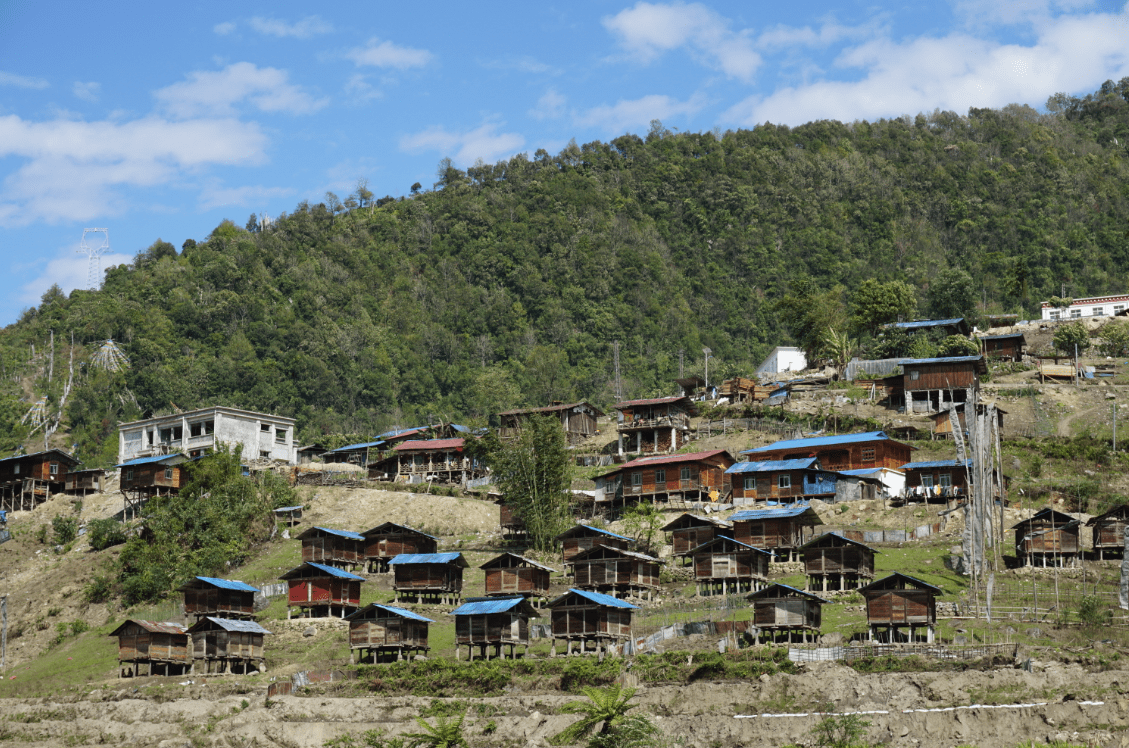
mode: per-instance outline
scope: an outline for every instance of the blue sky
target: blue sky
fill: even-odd
[[[28,0],[0,0],[0,269],[9,280],[0,300],[0,325],[11,323],[51,285],[86,287],[87,260],[76,253],[85,227],[109,228],[110,248],[104,265],[126,262],[159,237],[179,247],[188,238],[202,239],[225,217],[243,226],[251,213],[275,215],[332,190],[344,199],[363,176],[376,196],[406,194],[415,181],[430,189],[438,161],[447,155],[464,166],[543,148],[555,154],[573,137],[580,143],[645,132],[652,118],[683,132],[748,127],[767,121],[796,125],[815,119],[855,120],[1020,103],[1041,107],[1054,92],[1089,93],[1106,80],[1129,76],[1129,7],[1121,0],[951,0],[947,2],[618,2],[575,0],[567,4],[200,2],[35,3]]]

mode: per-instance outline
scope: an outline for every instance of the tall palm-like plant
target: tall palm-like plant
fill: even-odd
[[[564,713],[581,714],[582,718],[552,738],[550,742],[555,745],[574,743],[590,735],[589,745],[605,747],[614,746],[621,747],[651,745],[658,731],[643,715],[627,715],[636,705],[629,703],[636,693],[636,688],[624,688],[618,685],[612,685],[603,689],[586,686],[582,691],[589,701],[575,701],[565,704],[560,711]]]
[[[463,713],[452,717],[438,716],[434,726],[419,717],[415,717],[424,732],[406,733],[403,737],[409,741],[408,745],[412,748],[468,748],[467,742],[462,733],[462,725],[467,713]]]

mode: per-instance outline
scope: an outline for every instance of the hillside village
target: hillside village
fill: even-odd
[[[738,739],[750,745],[780,745],[778,737],[731,727],[734,713],[815,712],[832,696],[806,680],[888,679],[864,673],[877,662],[893,672],[941,674],[961,662],[961,695],[930,685],[913,698],[859,691],[835,706],[866,711],[1040,702],[1045,717],[1001,736],[947,726],[952,742],[971,735],[978,745],[1012,745],[1018,738],[1080,740],[1105,745],[1129,724],[1115,665],[1128,644],[1118,590],[1127,521],[1122,451],[1110,449],[1129,362],[1101,355],[1076,357],[1054,350],[1056,331],[1078,324],[1095,340],[1124,313],[1123,296],[1046,308],[1044,320],[991,319],[983,332],[958,319],[893,323],[915,335],[934,329],[972,341],[979,355],[808,363],[799,349],[777,348],[755,373],[714,383],[697,374],[671,383],[672,395],[616,402],[607,412],[586,401],[501,411],[494,431],[501,442],[518,438],[533,418],[552,418],[567,446],[571,517],[549,551],[534,548],[525,519],[498,489],[489,459],[473,449],[483,430],[442,422],[397,429],[338,447],[298,444],[294,418],[217,405],[118,424],[118,462],[112,470],[89,469],[62,448],[0,458],[0,594],[6,595],[3,697],[26,723],[0,733],[16,744],[95,740],[81,728],[67,728],[87,707],[41,709],[37,700],[191,699],[206,693],[234,694],[320,726],[293,744],[310,745],[362,732],[360,715],[314,720],[301,700],[363,698],[369,690],[405,700],[423,696],[479,698],[476,745],[536,744],[564,728],[569,718],[552,710],[568,692],[569,663],[589,661],[591,682],[644,686],[643,703],[694,746]],[[91,584],[122,546],[93,550],[90,530],[107,518],[144,538],[149,502],[175,499],[213,449],[239,444],[247,481],[284,478],[296,500],[275,508],[271,531],[244,561],[181,581],[157,600],[133,604],[90,595]],[[426,686],[430,666],[480,667],[503,662],[511,686]],[[263,725],[214,712],[235,731],[210,737],[153,720],[151,743],[173,734],[221,746],[252,738]],[[670,691],[700,680],[735,682],[744,702],[707,699],[692,717]],[[115,717],[98,725],[100,742],[136,744],[126,725]],[[892,719],[876,718],[889,745],[919,744]],[[785,730],[799,741],[811,724],[796,715]],[[380,728],[402,732],[405,717],[388,715]],[[507,690],[540,699],[537,707],[500,695]],[[989,513],[982,532],[972,527],[978,506]],[[708,675],[694,668],[695,659],[714,662]]]

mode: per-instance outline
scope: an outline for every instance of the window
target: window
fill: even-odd
[[[260,451],[260,458],[267,459],[271,458],[270,457],[270,452],[268,451]]]
[[[920,370],[912,370],[909,372],[911,381],[915,381],[919,380],[920,376]]]
[[[275,439],[276,443],[285,444],[287,443],[287,429],[276,429],[275,434]]]
[[[1053,310],[1055,311],[1050,311],[1049,316],[1050,320],[1059,320],[1061,317],[1061,313],[1057,310]]]
[[[160,429],[160,438],[161,442],[166,443],[171,442],[173,433],[171,428]]]
[[[154,444],[154,430],[146,430],[147,438],[147,442],[150,446]]]
[[[19,473],[20,475],[20,465],[19,463],[15,463],[14,468],[14,474],[18,475]]]
[[[791,487],[791,478],[790,474],[780,474],[778,477],[778,487],[781,489],[786,489]]]
[[[133,480],[134,476],[134,470],[132,468],[125,470],[125,480]]]
[[[875,461],[876,457],[876,452],[875,448],[863,448],[861,451],[861,460],[864,462],[871,462]]]
[[[637,487],[642,485],[642,472],[633,472],[631,475],[632,486]]]
[[[747,491],[757,491],[757,479],[754,477],[744,477],[744,489]]]
[[[665,475],[665,469],[655,469],[655,483],[660,484],[665,484],[666,480]]]
[[[1104,316],[1104,307],[1095,307],[1092,312],[1092,316]]]
[[[950,488],[952,485],[951,474],[947,473],[940,473],[939,476],[939,485],[943,488]]]
[[[271,430],[271,425],[267,423],[262,423],[260,427],[261,432],[269,433]]]
[[[686,481],[691,480],[691,471],[689,467],[682,467],[680,473],[680,479]]]
[[[1081,318],[1081,309],[1070,309],[1070,318]]]
[[[190,433],[190,437],[198,437],[202,435],[203,431],[203,422],[197,422],[189,424]]]
[[[1113,308],[1113,312],[1114,316],[1121,314],[1125,309],[1125,305],[1115,305]]]
[[[206,435],[210,435],[214,433],[214,420],[210,420],[205,422],[204,423],[204,432]]]
[[[921,475],[921,483],[922,487],[927,488],[931,488],[933,485],[933,479],[931,475]]]
[[[167,467],[164,472],[164,476],[166,480],[173,480],[173,470],[171,467]]]
[[[50,463],[49,467],[49,471],[50,475],[57,475],[59,466],[58,463]]]

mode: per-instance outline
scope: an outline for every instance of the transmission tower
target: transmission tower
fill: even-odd
[[[108,228],[85,228],[79,249],[75,251],[88,256],[88,266],[87,289],[96,290],[101,287],[101,256],[109,251]],[[87,243],[87,234],[103,233],[105,237],[100,246],[92,246]]]

